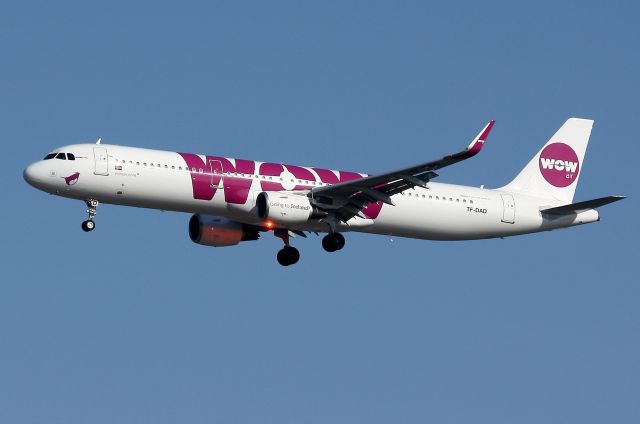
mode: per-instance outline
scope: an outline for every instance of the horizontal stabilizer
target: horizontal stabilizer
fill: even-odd
[[[626,196],[608,196],[600,198],[585,201],[541,210],[542,213],[561,215],[573,214],[596,208],[624,199]]]

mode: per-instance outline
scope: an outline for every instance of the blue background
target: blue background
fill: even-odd
[[[177,422],[262,423],[493,423],[640,423],[640,293],[636,273],[638,258],[637,187],[639,68],[638,7],[631,2],[372,2],[129,2],[4,2],[0,6],[0,132],[4,194],[0,211],[2,280],[0,284],[0,423],[173,423]],[[463,147],[490,118],[498,121],[482,155],[442,171],[438,181],[497,187],[509,181],[570,115],[596,119],[576,201],[618,193],[632,197],[602,210],[601,223],[554,232],[501,240],[446,243],[350,234],[343,252],[327,255],[316,236],[295,240],[303,255],[299,265],[282,269],[274,259],[281,242],[271,235],[233,248],[212,249],[193,244],[186,235],[189,215],[101,205],[95,233],[83,234],[84,204],[35,191],[22,180],[22,169],[57,146],[101,139],[106,143],[213,154],[375,173],[440,157]]]

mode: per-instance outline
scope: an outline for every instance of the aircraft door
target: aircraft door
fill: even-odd
[[[217,160],[209,160],[209,164],[211,177],[211,181],[210,184],[211,188],[218,188],[221,186],[221,182],[223,171],[221,161]]]
[[[502,222],[507,223],[513,224],[515,221],[515,204],[513,196],[510,194],[501,194],[503,206],[503,213]]]
[[[108,156],[106,148],[102,147],[93,147],[94,155],[94,174],[99,175],[109,175],[108,166]]]

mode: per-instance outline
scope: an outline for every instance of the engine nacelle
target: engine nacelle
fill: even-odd
[[[270,220],[276,223],[287,225],[304,223],[311,219],[317,219],[328,215],[311,204],[310,200],[307,196],[289,194],[274,192],[261,192],[256,199],[257,213],[260,218]]]
[[[198,244],[209,246],[219,247],[237,245],[240,241],[255,240],[259,239],[259,234],[257,230],[243,224],[220,217],[195,214],[191,218],[189,222],[189,235],[192,241]]]

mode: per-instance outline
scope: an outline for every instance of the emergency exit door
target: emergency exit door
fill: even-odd
[[[106,148],[102,147],[93,147],[94,155],[94,174],[99,175],[109,175],[108,166],[108,157]]]
[[[515,204],[513,196],[509,194],[502,194],[503,209],[503,213],[502,222],[514,224],[515,220]]]

